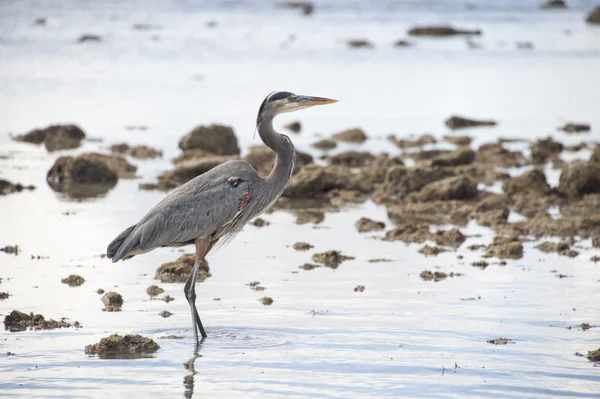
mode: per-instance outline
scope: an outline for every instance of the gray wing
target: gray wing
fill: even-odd
[[[172,192],[153,208],[138,224],[127,229],[110,244],[107,253],[114,262],[129,256],[150,251],[158,247],[169,245],[184,244],[196,239],[212,235],[235,220],[249,200],[252,193],[252,186],[260,177],[250,165],[243,161],[231,161],[218,166],[188,182]],[[125,239],[124,236],[129,231]]]

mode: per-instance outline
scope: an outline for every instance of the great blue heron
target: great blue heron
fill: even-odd
[[[195,284],[202,260],[219,240],[228,240],[237,234],[247,222],[265,211],[281,195],[293,172],[295,152],[290,138],[275,131],[272,124],[274,117],[281,113],[295,111],[313,106],[333,103],[337,101],[327,98],[304,96],[282,91],[269,94],[259,108],[256,127],[263,142],[276,153],[276,161],[273,169],[267,177],[262,178],[251,165],[241,160],[226,162],[195,178],[174,190],[155,206],[136,224],[123,231],[108,245],[107,256],[114,262],[148,252],[161,247],[195,244],[195,264],[183,290],[191,310],[195,340],[198,344],[198,330],[203,338],[207,337],[195,305]]]

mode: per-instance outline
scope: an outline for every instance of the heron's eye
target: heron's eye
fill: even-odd
[[[295,96],[291,96],[287,97],[288,102],[293,102],[295,100]]]

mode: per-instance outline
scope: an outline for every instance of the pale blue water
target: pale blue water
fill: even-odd
[[[137,221],[164,194],[137,190],[139,181],[150,181],[170,166],[179,138],[198,124],[218,122],[234,126],[243,151],[260,142],[252,137],[257,107],[268,92],[280,89],[341,99],[336,105],[283,116],[276,123],[302,120],[303,133],[291,136],[297,148],[319,155],[309,144],[338,130],[360,125],[371,138],[361,149],[399,153],[385,138],[391,132],[403,137],[428,132],[440,137],[448,132],[442,121],[453,113],[499,120],[497,128],[468,130],[476,145],[503,137],[554,137],[565,144],[600,140],[600,29],[582,22],[593,1],[569,2],[569,10],[540,11],[534,1],[489,2],[427,1],[318,1],[313,17],[276,7],[274,2],[143,2],[5,1],[0,3],[0,156],[0,178],[36,185],[38,190],[0,198],[0,246],[19,243],[23,253],[16,257],[0,253],[0,289],[13,295],[0,303],[0,315],[18,309],[81,321],[84,329],[17,333],[0,332],[0,397],[62,398],[179,397],[193,394],[182,382],[191,372],[183,366],[192,356],[192,335],[182,284],[162,284],[175,302],[150,301],[145,292],[158,266],[179,256],[179,251],[161,250],[115,265],[97,256],[121,229]],[[600,327],[585,331],[564,328],[585,322],[600,326],[600,267],[589,260],[595,253],[584,240],[575,259],[543,254],[527,242],[523,259],[481,270],[469,265],[482,254],[465,249],[472,243],[490,243],[492,231],[472,224],[461,230],[473,236],[458,250],[427,259],[417,252],[420,246],[384,242],[356,233],[353,224],[361,215],[388,222],[385,209],[369,203],[327,215],[322,230],[294,224],[294,216],[280,211],[265,216],[272,224],[264,228],[247,227],[234,242],[209,257],[213,276],[198,286],[198,306],[209,336],[195,362],[193,397],[220,398],[395,398],[526,398],[549,397],[600,398],[600,368],[575,354],[600,347]],[[122,180],[107,195],[94,201],[73,202],[49,190],[44,175],[59,155],[99,150],[120,141],[152,145],[164,151],[164,160],[137,162],[140,180]],[[89,136],[105,140],[70,152],[47,154],[43,148],[15,143],[8,136],[59,122],[77,122]],[[112,333],[138,333],[155,338],[162,347],[153,359],[101,360],[86,357],[83,346]],[[469,50],[464,38],[413,39],[413,48],[401,49],[392,46],[413,24],[452,23],[458,27],[482,29],[481,50]],[[312,242],[315,251],[338,249],[357,258],[335,269],[299,270],[314,252],[298,253],[290,247],[296,241]],[[126,298],[122,313],[105,313],[95,290],[114,288]],[[465,275],[436,283],[421,281],[419,272],[436,267]],[[555,130],[567,120],[592,123],[590,134],[568,136]],[[344,43],[347,38],[368,38],[376,47],[370,50],[350,50]],[[73,272],[86,278],[84,286],[70,289],[59,281]],[[79,44],[74,41],[83,33],[100,34],[104,42]],[[514,339],[515,345],[491,346],[486,340],[503,336]],[[160,25],[160,29],[145,31],[131,30],[132,23]],[[268,290],[255,293],[243,284],[259,280]],[[517,50],[516,41],[532,41],[534,50]],[[270,308],[256,301],[265,294],[276,300]],[[125,125],[147,125],[148,131],[126,131]],[[567,160],[589,157],[589,150],[565,156]],[[550,182],[556,185],[559,172],[546,168]],[[368,258],[393,258],[391,263],[367,263]],[[48,18],[46,27],[32,26],[38,16]],[[156,315],[165,308],[175,314],[167,320]],[[157,339],[171,333],[185,336],[182,340]],[[362,294],[352,290],[359,284],[367,286]],[[50,259],[32,260],[30,255],[45,255]],[[560,280],[552,270],[571,276]],[[336,151],[357,147],[342,145]]]

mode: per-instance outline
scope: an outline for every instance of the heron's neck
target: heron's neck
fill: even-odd
[[[273,169],[269,175],[265,179],[265,181],[272,183],[276,190],[283,190],[283,189],[291,177],[294,166],[295,158],[295,150],[290,140],[286,137],[276,132],[273,127],[272,118],[265,118],[258,124],[257,128],[260,136],[265,145],[272,149],[276,155],[276,161]]]

